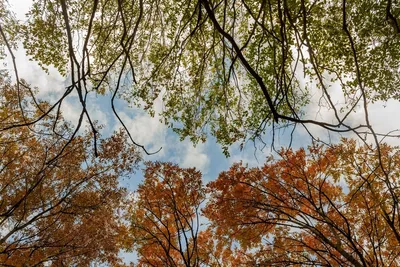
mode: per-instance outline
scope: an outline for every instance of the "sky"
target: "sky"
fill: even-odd
[[[152,117],[139,109],[131,108],[123,101],[119,100],[116,106],[123,120],[129,129],[135,141],[143,145],[150,151],[155,151],[162,147],[160,152],[151,156],[144,155],[145,160],[174,162],[182,167],[194,167],[202,172],[205,183],[215,179],[220,171],[227,170],[232,163],[240,161],[251,166],[261,165],[271,152],[270,142],[271,132],[267,132],[265,138],[267,145],[262,151],[254,148],[263,145],[259,143],[254,146],[253,142],[248,142],[243,150],[239,151],[239,145],[233,145],[230,151],[232,156],[228,159],[223,155],[222,150],[213,137],[209,137],[207,141],[194,146],[187,140],[180,142],[179,137],[159,121],[159,116]],[[50,67],[48,74],[43,71],[35,61],[31,61],[25,54],[24,50],[20,48],[15,53],[18,68],[20,76],[32,85],[40,89],[38,97],[54,102],[65,89],[65,79],[55,69]],[[400,128],[399,112],[400,108],[399,102],[393,100],[386,102],[377,102],[370,106],[371,123],[376,130],[382,133],[386,133]],[[94,95],[89,96],[88,107],[89,111],[93,118],[105,126],[101,132],[102,136],[107,136],[120,127],[111,111],[110,95],[98,96]],[[63,113],[66,119],[74,123],[79,119],[80,105],[76,95],[68,98],[63,105]],[[26,20],[24,15],[29,9],[31,0],[11,0],[10,3],[19,20]],[[306,107],[306,112],[311,118],[329,120],[332,116],[332,111],[319,109],[317,105],[311,105]],[[295,133],[292,145],[295,149],[310,144],[311,140],[305,130],[299,127]],[[122,185],[133,191],[141,181],[142,174],[139,170],[135,175],[122,181]],[[290,129],[277,134],[277,146],[289,144]],[[314,126],[309,126],[314,135],[326,140],[330,137],[324,129]],[[343,97],[340,88],[334,86],[329,90],[332,90],[334,102],[341,103]],[[355,125],[363,120],[363,112],[360,107],[357,112],[351,116],[351,120]],[[387,139],[386,141],[394,145],[400,145],[399,139]],[[12,70],[10,57],[5,67]],[[159,100],[156,104],[156,109],[160,110],[162,104]],[[318,94],[315,94],[313,101],[317,102]],[[129,260],[134,256],[127,256]]]

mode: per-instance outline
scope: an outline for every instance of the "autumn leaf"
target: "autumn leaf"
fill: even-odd
[[[202,185],[201,173],[193,168],[183,169],[171,163],[151,162],[147,162],[143,182],[141,183],[132,200],[131,209],[128,218],[131,224],[130,233],[133,240],[133,245],[139,256],[139,266],[198,266],[201,262],[201,254],[199,249],[200,216],[200,208],[205,199],[205,189]]]
[[[285,266],[289,265],[370,266],[374,265],[385,266],[400,266],[399,218],[397,197],[398,197],[399,149],[382,144],[380,158],[377,151],[373,151],[367,146],[357,146],[353,140],[343,139],[342,143],[328,147],[314,145],[305,150],[282,149],[280,153],[281,158],[267,161],[261,168],[248,168],[240,164],[235,164],[227,171],[221,173],[217,179],[208,184],[209,202],[204,210],[205,214],[212,223],[209,231],[217,232],[216,236],[222,243],[230,240],[239,244],[241,249],[253,254],[253,261],[247,260],[248,265],[272,265]],[[228,248],[233,244],[226,243],[224,247]]]
[[[58,116],[58,124],[54,127],[55,114],[49,114],[41,122],[34,125],[11,127],[29,121],[48,107],[46,103],[35,104],[28,89],[21,86],[19,91],[8,80],[0,77],[0,127],[9,129],[0,131],[0,263],[6,266],[91,266],[96,263],[107,263],[114,266],[123,265],[118,255],[127,229],[119,214],[127,191],[119,186],[119,178],[134,172],[141,157],[135,149],[127,145],[126,136],[120,132],[115,133],[112,137],[100,140],[98,157],[94,156],[91,136],[88,132],[70,140],[69,125]]]

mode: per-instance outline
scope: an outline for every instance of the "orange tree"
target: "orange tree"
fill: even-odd
[[[0,76],[0,128],[9,130],[0,131],[0,265],[9,266],[76,266],[88,266],[96,262],[116,265],[120,264],[118,257],[119,248],[126,228],[118,219],[118,211],[126,193],[124,189],[119,187],[118,178],[132,172],[140,158],[137,152],[126,145],[126,137],[120,133],[114,134],[111,138],[100,141],[97,159],[90,151],[93,147],[89,134],[70,139],[71,132],[68,124],[62,122],[62,117],[55,118],[48,114],[39,124],[21,127],[9,127],[20,123],[30,121],[33,116],[40,115],[48,108],[48,104],[31,101],[33,92],[28,87],[14,86],[4,76]]]
[[[358,147],[354,141],[344,139],[341,144],[326,148],[315,145],[306,150],[302,149],[295,151],[289,149],[281,151],[281,159],[275,160],[271,158],[261,168],[248,168],[240,164],[235,164],[227,171],[220,174],[217,180],[208,185],[210,200],[204,211],[206,215],[212,222],[211,227],[219,240],[228,250],[233,247],[239,247],[246,257],[246,263],[250,266],[281,266],[296,265],[319,266],[400,266],[399,186],[400,154],[397,148],[382,145],[379,153],[364,146]]]
[[[201,173],[192,168],[187,169],[181,168],[171,163],[149,162],[146,165],[144,180],[137,191],[134,196],[129,219],[131,223],[131,228],[130,232],[133,239],[133,245],[139,256],[139,266],[199,266],[202,261],[199,242],[200,222],[200,207],[205,199],[205,189],[202,185]],[[205,236],[200,239],[204,240]]]
[[[192,168],[181,168],[172,163],[148,162],[146,166],[144,180],[139,186],[132,198],[132,202],[128,216],[131,226],[128,240],[126,244],[129,249],[134,249],[138,254],[138,266],[224,266],[228,263],[232,266],[240,266],[244,261],[245,257],[241,250],[234,250],[219,242],[213,229],[205,227],[206,223],[200,211],[206,198],[206,190],[202,183],[200,172]]]

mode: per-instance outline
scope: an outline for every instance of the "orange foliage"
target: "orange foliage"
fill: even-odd
[[[162,163],[158,162],[154,163],[148,162],[146,165],[144,180],[135,194],[133,201],[130,215],[131,227],[131,234],[134,242],[134,246],[139,255],[139,266],[198,266],[201,260],[198,248],[198,236],[200,229],[200,207],[205,198],[205,191],[202,186],[201,173],[193,169],[183,169],[170,163]]]
[[[94,263],[109,263],[115,266],[119,264],[118,254],[126,228],[118,219],[118,211],[126,193],[118,184],[119,177],[132,172],[140,157],[137,152],[127,146],[124,134],[118,133],[108,139],[104,139],[99,146],[99,155],[96,159],[91,151],[93,147],[89,134],[75,138],[62,150],[70,133],[69,126],[60,119],[54,127],[54,116],[47,116],[39,123],[25,127],[10,128],[0,132],[0,265],[11,266],[88,266]],[[18,100],[17,91],[3,76],[1,80],[0,96],[1,100],[0,111],[0,129],[29,121],[49,107],[45,102],[36,105],[28,100],[29,93],[24,87],[20,87],[21,107]],[[24,110],[22,114],[20,107]]]
[[[204,211],[210,220],[219,240],[230,240],[239,244],[241,249],[252,255],[254,259],[247,262],[249,266],[261,265],[266,266],[310,265],[329,266],[400,266],[400,248],[399,205],[397,200],[399,193],[400,154],[398,149],[382,145],[380,158],[377,151],[371,151],[367,146],[357,147],[354,141],[344,139],[342,144],[327,148],[315,145],[306,150],[281,150],[281,160],[270,159],[262,168],[248,168],[236,163],[227,171],[220,174],[217,180],[210,183],[207,188],[211,198]]]

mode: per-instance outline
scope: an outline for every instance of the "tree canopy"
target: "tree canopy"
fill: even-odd
[[[89,133],[70,140],[68,136],[71,132],[70,126],[59,117],[55,135],[53,131],[54,117],[47,117],[39,123],[31,127],[14,128],[0,134],[0,266],[90,266],[94,263],[108,263],[116,266],[121,263],[118,254],[127,228],[118,215],[127,191],[119,185],[119,178],[132,172],[137,166],[140,156],[134,147],[129,147],[126,143],[126,136],[121,132],[101,141],[97,158],[93,155],[91,137]],[[29,102],[29,91],[23,87],[18,93],[23,100],[19,101],[16,88],[3,75],[0,79],[0,126],[5,127],[19,121],[28,120],[46,110],[47,103],[36,103],[39,109],[34,109],[34,103]],[[25,113],[21,114],[19,104],[22,103]]]
[[[85,96],[90,90],[101,94],[111,90],[112,102],[117,95],[153,113],[160,112],[163,120],[184,138],[189,136],[193,142],[204,141],[208,134],[214,135],[225,150],[233,143],[263,136],[267,126],[277,127],[315,124],[331,131],[376,134],[369,120],[368,105],[377,100],[399,99],[399,44],[398,5],[389,0],[379,2],[367,0],[359,1],[334,0],[330,1],[287,0],[267,1],[238,0],[224,1],[200,0],[171,1],[167,0],[125,1],[36,0],[29,13],[27,22],[9,30],[13,36],[19,36],[27,53],[45,67],[52,64],[62,73],[68,76],[70,81],[63,98],[76,91],[82,105],[82,115],[91,118],[85,107]],[[331,115],[320,119],[306,112],[309,104],[325,107]],[[358,110],[364,113],[363,121],[354,121],[351,115]],[[163,109],[155,111],[153,105],[156,98],[163,100]],[[115,115],[120,119],[114,106]]]
[[[386,137],[400,137],[392,132],[380,132],[372,122],[370,106],[379,101],[399,101],[400,70],[399,21],[400,7],[397,2],[364,0],[228,0],[135,0],[34,0],[25,21],[18,21],[10,10],[7,0],[0,0],[0,60],[10,56],[11,67],[0,72],[0,266],[85,266],[98,265],[125,266],[119,252],[134,251],[138,266],[400,266],[400,214],[399,197],[400,149],[383,142]],[[297,126],[304,127],[314,141],[308,148],[283,148],[261,166],[252,168],[238,161],[205,186],[201,173],[193,168],[181,168],[176,163],[150,162],[144,163],[143,180],[136,191],[129,193],[120,183],[120,178],[133,175],[141,159],[139,149],[148,154],[154,153],[135,140],[119,111],[116,99],[121,99],[159,118],[183,139],[188,138],[195,144],[213,135],[228,156],[230,145],[266,137],[274,144],[276,129],[286,128],[294,131]],[[24,80],[14,54],[19,46],[46,71],[53,65],[65,79],[63,91],[53,103],[37,98],[37,90]],[[102,122],[95,121],[87,104],[90,94],[109,96],[113,115],[123,128],[107,138],[101,138]],[[331,133],[350,133],[358,140],[342,138],[340,142],[322,144],[309,127],[317,126]],[[76,122],[67,122],[62,115],[62,105],[75,94],[81,108]],[[323,111],[323,116],[317,116],[313,110]],[[162,101],[162,109],[155,108],[158,101]],[[88,128],[82,129],[86,120]]]
[[[242,249],[247,252],[247,263],[252,266],[400,266],[400,240],[398,192],[399,150],[386,145],[382,146],[383,160],[387,173],[383,173],[380,165],[378,153],[371,153],[368,147],[357,147],[353,140],[344,140],[341,144],[331,147],[312,146],[307,150],[301,149],[296,151],[285,149],[281,151],[281,159],[267,161],[263,167],[250,169],[240,164],[234,164],[228,171],[221,173],[217,179],[208,185],[211,196],[205,212],[220,239],[239,243]]]
[[[128,214],[131,225],[131,229],[133,244],[139,256],[139,266],[199,266],[201,263],[198,240],[200,225],[200,206],[205,200],[205,189],[202,185],[201,174],[194,169],[182,169],[177,166],[170,163],[154,163],[148,162],[146,168],[143,181],[132,200],[131,210]]]
[[[355,140],[343,139],[340,144],[330,147],[315,144],[306,149],[282,149],[278,159],[270,158],[260,168],[249,168],[240,163],[235,163],[215,180],[208,183],[206,187],[202,185],[199,172],[192,169],[183,169],[170,163],[147,163],[144,180],[132,199],[131,210],[128,214],[131,225],[130,231],[133,244],[139,254],[139,266],[400,266],[400,240],[398,192],[400,161],[399,148],[382,145],[382,164],[377,153],[371,153],[367,146],[357,146]],[[385,165],[387,173],[383,173],[380,164]],[[208,194],[207,200],[200,211],[201,204]],[[201,219],[200,215],[204,216],[209,220]]]

